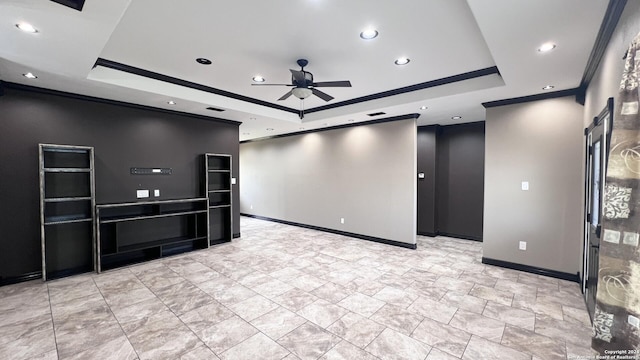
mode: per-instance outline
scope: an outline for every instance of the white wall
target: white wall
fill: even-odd
[[[411,244],[416,244],[416,142],[417,134],[415,118],[398,121],[358,126],[240,144],[240,168],[242,183],[240,187],[240,212],[244,213],[343,231]],[[340,224],[340,218],[344,218],[346,223]]]
[[[579,256],[582,252],[582,210],[583,188],[582,183],[583,107],[571,96],[492,108],[487,108],[485,148],[485,196],[484,219],[484,257],[504,261],[575,274],[582,268]],[[530,191],[521,191],[521,181],[529,181]],[[527,251],[518,250],[519,241],[527,241]]]

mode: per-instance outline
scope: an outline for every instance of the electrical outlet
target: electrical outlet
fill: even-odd
[[[234,177],[232,178],[231,179],[231,184],[234,185],[238,182],[237,181],[235,177]]]
[[[529,189],[529,182],[527,181],[522,181],[521,185],[521,189],[524,191],[528,191]]]
[[[154,192],[154,197],[159,197],[160,195],[160,191],[159,189],[155,189]]]
[[[527,244],[525,241],[520,241],[519,244],[519,250],[524,250],[522,251],[526,250]]]
[[[136,197],[139,198],[148,198],[149,196],[149,190],[137,190],[136,193]]]
[[[252,210],[253,209],[253,205],[250,205],[250,209]]]
[[[344,224],[345,222],[344,218],[341,218],[340,220],[341,224]]]

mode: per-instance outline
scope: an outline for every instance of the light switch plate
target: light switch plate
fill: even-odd
[[[155,189],[154,192],[154,197],[159,197],[160,195],[160,191],[159,189]]]
[[[526,250],[526,245],[528,244],[524,241],[520,241],[519,244],[519,249],[522,250]]]
[[[136,193],[137,198],[148,198],[149,196],[149,190],[137,190]]]
[[[231,184],[234,185],[235,185],[237,181],[236,178],[232,177],[231,180]]]
[[[521,186],[521,187],[523,191],[528,191],[529,189],[529,182],[527,181],[522,181]]]
[[[425,173],[419,173],[418,176],[419,179],[424,179],[425,177]]]

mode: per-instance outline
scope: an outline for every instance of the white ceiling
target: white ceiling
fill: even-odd
[[[404,0],[371,2],[367,0],[256,0],[234,1],[212,0],[87,0],[82,13],[48,0],[0,0],[0,80],[238,121],[242,140],[370,120],[368,113],[384,111],[383,117],[420,113],[419,124],[445,124],[484,120],[483,102],[543,93],[542,87],[551,83],[557,91],[578,87],[608,3],[608,0]],[[302,120],[294,113],[101,66],[93,67],[99,58],[297,110],[302,104],[294,96],[284,101],[277,101],[290,87],[252,86],[252,76],[263,75],[269,83],[290,83],[290,69],[299,69],[295,60],[305,58],[310,61],[305,70],[313,73],[316,81],[351,80],[352,88],[321,88],[336,99],[328,103],[314,96],[304,101],[304,108],[308,109],[496,66],[501,73],[309,113]],[[375,39],[366,41],[359,38],[360,30],[375,27],[381,34]],[[14,26],[20,22],[29,22],[40,31],[35,34],[24,33]],[[539,45],[549,41],[556,43],[557,49],[545,54],[537,52]],[[394,60],[403,55],[412,60],[405,66],[394,66]],[[194,60],[200,57],[212,59],[213,65],[200,65]],[[22,76],[27,71],[39,76],[31,81]],[[209,106],[225,109],[222,113],[205,110]],[[463,116],[461,120],[450,120],[455,115]],[[177,105],[167,105],[173,99]]]

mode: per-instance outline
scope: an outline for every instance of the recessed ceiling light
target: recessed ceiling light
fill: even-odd
[[[537,48],[538,52],[543,52],[541,53],[547,52],[553,50],[556,46],[554,43],[549,42],[542,44],[538,49]]]
[[[453,120],[457,120],[462,119],[462,116],[454,116],[450,118]]]
[[[421,105],[420,110],[425,110],[429,108],[426,106],[422,106]]]
[[[376,38],[378,35],[379,34],[377,30],[373,29],[366,29],[360,33],[360,37],[365,40],[370,40]]]
[[[401,57],[401,58],[396,59],[394,63],[397,65],[405,65],[409,63],[410,61],[410,59],[405,57]]]
[[[212,61],[208,59],[204,58],[197,58],[196,61],[200,64],[204,65],[208,65],[212,64]]]
[[[257,75],[253,77],[253,81],[256,82],[263,82],[265,81],[264,77],[260,76],[261,75]]]
[[[28,23],[18,23],[20,24],[16,24],[16,27],[21,30],[25,32],[32,33],[37,33],[38,31],[37,29],[30,24]]]
[[[35,79],[38,77],[30,72],[26,72],[28,73],[24,73],[23,76],[29,79]]]
[[[549,90],[554,88],[554,86],[552,85],[549,85],[545,86],[541,89],[545,90]]]
[[[167,104],[172,105],[176,105],[176,102],[172,100],[171,100],[167,102]]]
[[[268,128],[265,130],[269,131],[273,131],[275,129],[271,128]]]

